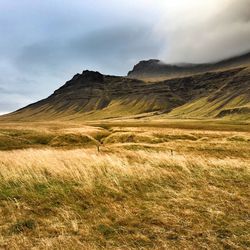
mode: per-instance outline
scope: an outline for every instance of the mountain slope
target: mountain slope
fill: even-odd
[[[191,75],[198,74],[211,71],[222,70],[243,66],[250,66],[250,51],[249,53],[239,56],[220,61],[215,63],[199,64],[188,64],[190,63],[184,64],[167,64],[159,60],[151,59],[147,61],[141,61],[134,66],[133,70],[128,72],[128,77],[132,78],[145,80],[152,81],[157,81],[166,79],[186,76]]]
[[[208,94],[195,99],[171,111],[167,116],[174,117],[190,118],[201,117],[215,117],[220,118],[225,117],[237,119],[250,119],[250,68],[245,68],[241,70],[236,74],[226,79],[222,85],[217,84],[217,90],[213,91],[210,89]],[[230,72],[233,70],[229,70]]]
[[[208,118],[225,117],[241,119],[249,119],[250,99],[250,71],[248,67],[242,67],[223,71],[211,72],[180,78],[171,79],[153,83],[148,83],[141,80],[132,79],[124,77],[110,76],[103,75],[98,72],[85,71],[81,74],[77,74],[73,78],[47,98],[10,114],[1,117],[1,120],[29,121],[68,120],[82,120],[101,119],[121,117],[128,117],[145,114],[150,115],[163,115],[164,117],[185,118]]]

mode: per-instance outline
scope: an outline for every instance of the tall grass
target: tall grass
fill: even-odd
[[[193,153],[172,155],[167,152],[158,152],[142,150],[132,151],[121,148],[114,151],[97,153],[94,149],[61,150],[57,149],[30,149],[0,152],[0,247],[30,249],[34,246],[38,249],[216,249],[246,249],[250,247],[249,236],[249,203],[250,163],[249,158],[226,157],[222,159],[215,157],[206,157]]]

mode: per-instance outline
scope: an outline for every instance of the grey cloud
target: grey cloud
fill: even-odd
[[[241,54],[250,50],[250,15],[249,0],[221,0],[222,7],[218,6],[217,11],[218,12],[206,19],[202,17],[203,13],[196,13],[193,20],[188,22],[185,18],[176,25],[174,22],[175,17],[173,17],[170,29],[161,31],[166,34],[168,45],[162,55],[162,59],[168,62],[191,62],[200,63],[216,61],[222,59]]]
[[[186,0],[167,1],[157,0],[130,0],[124,1],[104,0],[77,0],[69,2],[58,0],[50,1],[46,0],[42,1],[22,0],[23,1],[0,1],[0,111],[11,110],[21,107],[29,102],[45,97],[76,73],[86,69],[97,70],[103,73],[124,75],[140,60],[152,58],[158,58],[170,62],[202,62],[213,61],[241,53],[250,49],[250,15],[249,0],[201,0]],[[212,3],[216,6],[215,10],[206,8],[208,3]],[[201,7],[204,2],[204,7],[198,11],[196,9],[198,3]],[[183,13],[178,10],[186,8],[187,11]],[[203,18],[204,14],[210,18]]]
[[[21,48],[20,52],[15,59],[15,64],[18,69],[22,70],[29,71],[29,73],[40,73],[46,71],[52,71],[56,68],[61,65],[60,63],[63,58],[63,54],[62,50],[63,48],[59,42],[55,41],[47,40],[48,41],[43,41],[24,46]],[[67,55],[66,54],[64,59],[66,59]]]
[[[250,4],[249,0],[233,0],[235,1],[230,1],[227,7],[221,14],[226,22],[249,22],[250,20],[250,7],[249,9]]]
[[[97,68],[102,70],[107,73],[119,74],[126,73],[132,66],[132,61],[135,63],[142,58],[150,58],[159,53],[161,46],[160,42],[153,38],[149,27],[141,26],[134,27],[132,25],[120,26],[97,30],[73,37],[66,37],[64,41],[58,40],[48,40],[22,47],[21,53],[20,53],[15,60],[16,66],[22,70],[34,72],[34,73],[46,71],[50,71],[55,73],[59,70],[63,70],[73,64],[79,63],[83,67],[88,67],[93,61]]]
[[[149,58],[153,57],[158,54],[161,48],[160,42],[152,36],[152,32],[150,32],[150,27],[141,26],[133,27],[133,24],[127,26],[118,26],[106,29],[97,30],[86,35],[80,38],[73,39],[69,45],[73,50],[76,56],[80,56],[88,60],[95,60],[97,64],[105,65],[105,71],[110,73],[115,72],[121,73],[122,72],[126,73],[132,66],[133,61],[135,63],[139,60],[143,58]]]

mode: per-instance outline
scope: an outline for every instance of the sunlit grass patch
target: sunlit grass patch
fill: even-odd
[[[7,143],[5,150],[0,152],[0,247],[17,249],[21,248],[56,249],[199,249],[201,245],[206,249],[217,249],[232,248],[247,249],[249,245],[249,227],[247,219],[249,215],[249,199],[248,188],[250,180],[249,160],[250,150],[247,139],[249,136],[247,132],[219,131],[142,127],[92,127],[81,128],[80,126],[70,127],[54,125],[45,129],[41,127],[19,131],[14,130],[5,132],[0,129],[1,136],[14,139],[10,143],[20,143],[20,150],[13,150]],[[39,137],[48,136],[49,142]],[[95,146],[99,144],[99,152]]]

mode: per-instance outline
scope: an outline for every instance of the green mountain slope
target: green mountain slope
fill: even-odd
[[[37,121],[60,120],[88,120],[103,119],[125,117],[131,117],[141,115],[159,115],[172,118],[214,118],[249,119],[250,93],[250,67],[240,67],[223,71],[210,72],[181,78],[177,78],[153,83],[148,83],[141,80],[132,79],[124,77],[110,76],[103,75],[98,72],[85,71],[81,74],[77,74],[73,78],[47,98],[16,111],[12,113],[1,117],[1,120],[10,121]]]
[[[250,119],[250,68],[245,68],[233,76],[228,78],[220,87],[218,84],[218,89],[210,93],[206,96],[199,97],[186,103],[183,105],[172,110],[168,115],[170,117],[195,118],[196,117],[202,118],[209,117],[238,119],[242,119],[246,120]]]

